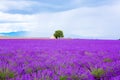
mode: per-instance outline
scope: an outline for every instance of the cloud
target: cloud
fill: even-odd
[[[49,0],[49,3],[41,1],[29,0],[22,0],[18,1],[10,0],[3,0],[1,1],[0,2],[0,11],[8,13],[16,14],[20,13],[18,14],[32,14],[37,13],[41,12],[39,13],[46,12],[50,12],[61,11],[69,9],[71,9],[70,5],[68,8],[66,5],[60,4],[62,5],[55,4],[51,4]]]
[[[2,23],[4,24],[0,24],[1,28],[0,26],[1,30],[0,28],[0,33],[5,33],[12,32],[23,31],[27,31],[29,30],[25,27],[29,25],[29,23]]]
[[[3,12],[15,14],[29,14],[40,13],[47,12],[45,13],[50,12],[57,12],[69,10],[85,6],[93,6],[98,5],[99,2],[99,5],[104,4],[106,4],[108,0],[103,0],[99,1],[93,0],[67,0],[63,1],[59,0],[58,1],[54,0],[48,1],[50,0],[19,0],[21,1],[15,0],[1,0],[0,3],[0,11]]]
[[[32,23],[30,22],[33,20],[32,16],[34,15],[30,15],[16,14],[12,14],[1,12],[0,13],[0,29],[1,27],[0,32],[1,33],[15,32],[20,31],[27,31],[31,28],[29,28]]]
[[[29,1],[17,1],[7,0],[3,0],[1,1],[0,2],[0,10],[2,11],[6,11],[14,9],[18,9],[21,10],[27,8],[28,8],[32,5],[36,3]]]
[[[119,12],[120,6],[120,2],[119,0],[115,0],[117,1],[111,2],[111,1],[107,3],[108,2],[103,2],[103,4],[98,6],[81,6],[74,9],[67,10],[58,12],[49,12],[41,13],[41,12],[33,14],[14,14],[3,12],[1,10],[0,15],[0,25],[1,27],[0,32],[10,32],[25,31],[29,31],[29,34],[26,36],[35,37],[49,37],[53,34],[55,30],[60,29],[64,31],[65,37],[72,37],[77,36],[87,38],[110,38],[114,39],[119,37],[120,35],[120,31],[119,33],[120,27],[120,22],[119,24],[120,18],[120,10]],[[79,1],[80,0],[75,0],[77,1],[73,3],[72,4],[72,0],[71,0],[71,4],[68,5],[74,6],[74,5],[79,3],[80,4],[84,2],[76,2]],[[20,7],[19,9],[22,9],[26,7],[27,10],[28,8],[29,7],[25,5],[24,6],[22,5],[23,6],[22,8]],[[11,6],[11,9],[5,9],[8,10],[15,9],[14,7],[12,8]],[[51,3],[51,7],[53,7],[53,6]],[[30,5],[29,5],[30,8],[32,6]],[[60,6],[58,5],[58,7],[62,7]],[[84,4],[86,4],[85,1]],[[92,1],[91,3],[93,4]],[[49,6],[50,8],[50,5],[48,5]],[[32,2],[31,4],[33,4]],[[106,3],[108,4],[105,4]]]
[[[15,14],[6,13],[2,12],[0,12],[0,21],[17,21],[15,22],[19,21],[23,21],[21,22],[28,21],[25,19],[27,18],[28,20],[29,16],[27,15]],[[26,18],[24,18],[25,17],[26,15]]]
[[[36,28],[32,29],[32,33],[31,36],[33,34],[37,36],[42,35],[40,36],[44,35],[41,33],[49,33],[51,36],[54,30],[55,31],[57,29],[62,29],[66,35],[77,35],[86,37],[95,38],[118,38],[120,33],[119,31],[120,29],[120,25],[119,20],[120,22],[120,17],[119,13],[120,13],[119,9],[120,7],[117,2],[117,4],[108,5],[104,5],[95,7],[83,7],[67,11],[55,13],[42,14],[38,14],[36,15],[36,19],[37,25],[36,23]]]

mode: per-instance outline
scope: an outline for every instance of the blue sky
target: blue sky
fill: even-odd
[[[78,38],[85,38],[104,39],[116,39],[120,38],[120,13],[120,0],[0,0],[0,35],[4,36],[10,34],[10,36],[12,36],[11,33],[13,34],[14,33],[17,37],[18,35],[18,33],[27,32],[27,34],[22,34],[18,36],[35,37],[51,37],[53,34],[55,30],[63,30],[64,32],[65,37]]]

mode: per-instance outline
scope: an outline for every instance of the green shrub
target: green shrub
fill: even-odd
[[[0,73],[0,80],[5,80],[6,76],[6,74],[1,72]]]
[[[67,76],[60,76],[60,80],[67,80]]]
[[[4,72],[2,71],[0,71],[0,80],[6,80],[6,78],[14,78],[15,77],[15,73],[7,69],[6,68]]]
[[[97,69],[92,70],[92,72],[91,72],[94,77],[98,79],[100,79],[101,75],[102,77],[105,72],[103,69],[99,68]]]
[[[113,61],[109,58],[106,58],[102,61],[107,62],[111,62]]]
[[[12,72],[9,73],[9,78],[14,78],[15,76],[16,75]]]

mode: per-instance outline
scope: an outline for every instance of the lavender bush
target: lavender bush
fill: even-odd
[[[120,41],[118,40],[87,40],[71,39],[67,40],[67,39],[54,40],[54,39],[49,40],[45,39],[46,40],[32,39],[17,39],[19,40],[13,39],[4,39],[0,40],[0,80],[119,80],[120,78]]]

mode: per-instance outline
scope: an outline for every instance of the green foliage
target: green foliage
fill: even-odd
[[[6,80],[6,78],[14,78],[15,76],[15,74],[9,70],[7,69],[6,68],[4,72],[2,71],[0,71],[0,80]]]
[[[0,80],[5,80],[6,76],[6,74],[1,72],[0,73]]]
[[[61,38],[65,37],[64,36],[63,31],[59,30],[57,30],[56,32],[55,30],[54,36],[56,39]]]
[[[92,72],[91,72],[94,77],[99,78],[106,72],[102,69],[100,68],[99,68],[97,69],[92,70]]]
[[[109,58],[106,58],[102,61],[107,62],[111,62],[113,61]]]
[[[15,76],[16,75],[12,72],[9,73],[9,78],[14,78]]]
[[[60,76],[60,80],[67,80],[67,76]]]

